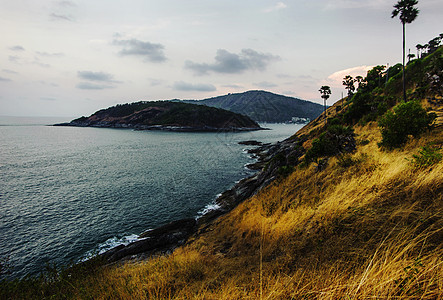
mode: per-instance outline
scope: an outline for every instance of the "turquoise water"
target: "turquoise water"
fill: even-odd
[[[27,118],[3,118],[0,122],[0,259],[7,260],[13,277],[38,274],[47,263],[62,265],[77,261],[121,243],[129,242],[142,232],[180,218],[195,217],[206,207],[212,203],[218,194],[231,187],[240,179],[253,174],[243,166],[252,161],[239,141],[254,139],[264,142],[274,142],[285,139],[302,127],[299,125],[267,124],[274,130],[237,133],[182,133],[155,131],[137,131],[118,129],[64,127],[53,127],[44,125],[68,120],[61,119]]]

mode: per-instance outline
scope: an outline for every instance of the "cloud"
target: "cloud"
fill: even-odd
[[[8,82],[12,81],[12,80],[8,78],[0,77],[0,82]]]
[[[96,90],[111,89],[116,87],[109,85],[98,84],[87,82],[81,82],[75,86],[79,89],[90,90]]]
[[[214,85],[210,84],[194,84],[188,83],[181,81],[174,83],[173,88],[174,90],[185,91],[202,91],[207,92],[212,91],[216,91],[216,87]]]
[[[37,59],[32,62],[30,63],[36,65],[37,65],[44,68],[49,68],[52,66],[49,64],[43,63],[41,62]]]
[[[239,89],[245,88],[243,86],[235,84],[227,84],[229,85],[223,85],[222,87],[230,88]]]
[[[338,87],[343,87],[342,83],[343,79],[346,75],[350,75],[355,78],[357,76],[359,76],[366,77],[367,73],[367,71],[373,68],[375,66],[370,66],[362,65],[364,66],[359,66],[346,69],[335,72],[327,77],[327,81],[331,86]]]
[[[293,75],[285,74],[277,74],[276,76],[281,79],[285,79],[294,78],[294,77]]]
[[[8,59],[10,62],[19,63],[20,57],[18,56],[9,56]]]
[[[142,57],[146,61],[158,63],[166,61],[167,59],[164,53],[164,46],[160,44],[156,44],[135,39],[129,39],[127,40],[114,40],[113,44],[118,46],[122,46],[124,48],[118,53],[122,56],[135,56]]]
[[[150,83],[150,86],[158,86],[164,83],[164,80],[156,79],[151,79],[153,78],[149,79]]]
[[[68,15],[55,13],[51,13],[50,16],[52,20],[70,21],[72,21],[70,22],[74,21],[73,17],[72,17]]]
[[[255,86],[262,88],[269,88],[276,87],[279,85],[270,82],[265,81],[258,83],[254,83]]]
[[[261,71],[265,70],[269,63],[280,59],[279,57],[268,53],[260,53],[251,49],[243,49],[240,54],[231,53],[223,49],[218,49],[215,58],[215,63],[210,64],[208,63],[197,63],[190,61],[185,61],[185,68],[194,71],[195,74],[199,75],[203,75],[211,72],[232,74],[239,73],[249,70],[257,70]]]
[[[282,2],[278,2],[277,4],[271,7],[269,7],[263,10],[263,12],[268,13],[269,13],[283,9],[284,9],[288,6],[286,4]]]
[[[388,1],[384,0],[362,1],[350,0],[327,0],[327,2],[325,6],[323,6],[327,9],[335,10],[340,9],[359,9],[363,8],[382,9],[390,8],[392,4]]]
[[[121,83],[119,81],[115,81],[114,79],[114,75],[108,73],[102,72],[82,71],[78,71],[78,76],[80,79],[92,81],[97,82],[117,83]]]
[[[11,70],[7,69],[3,69],[1,70],[5,73],[14,74],[18,74],[18,72]]]
[[[56,3],[60,6],[65,7],[75,7],[77,6],[74,2],[70,1],[59,1]]]
[[[115,88],[115,83],[123,83],[120,81],[114,80],[114,75],[108,73],[102,72],[82,71],[78,71],[77,74],[79,78],[83,80],[88,80],[79,83],[75,86],[80,89],[91,90],[99,90]]]
[[[40,56],[47,57],[62,57],[65,55],[62,53],[54,53],[42,52],[36,51],[35,53]]]
[[[25,48],[24,47],[19,45],[14,45],[16,46],[9,47],[9,50],[16,51],[25,51]]]

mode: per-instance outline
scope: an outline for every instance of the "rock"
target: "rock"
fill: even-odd
[[[237,144],[243,145],[254,146],[262,146],[263,144],[264,143],[254,140],[249,140],[247,141],[241,141]]]
[[[174,221],[158,228],[146,232],[140,235],[141,240],[131,243],[126,246],[121,245],[110,250],[100,255],[103,258],[110,263],[124,259],[125,257],[142,254],[153,254],[157,252],[167,252],[172,250],[178,246],[183,244],[191,234],[195,232],[196,219],[181,219],[183,220]]]

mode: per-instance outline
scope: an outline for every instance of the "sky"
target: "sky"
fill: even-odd
[[[402,60],[402,28],[399,19],[391,19],[391,12],[396,1],[380,0],[286,0],[282,1],[260,0],[126,0],[62,0],[0,0],[0,115],[21,116],[54,116],[69,117],[88,116],[97,110],[117,104],[142,100],[199,99],[252,90],[263,90],[315,102],[323,103],[318,90],[323,85],[331,85],[332,93],[329,106],[339,99],[344,91],[341,79],[346,75],[365,75],[368,69],[376,65],[394,65]],[[406,27],[407,48],[416,53],[415,44],[424,44],[443,32],[443,0],[419,0],[418,7],[420,11],[417,19]]]

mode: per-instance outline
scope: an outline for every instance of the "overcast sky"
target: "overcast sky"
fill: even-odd
[[[250,0],[129,0],[67,0],[63,1],[29,0],[0,0],[0,115],[27,116],[59,116],[74,117],[91,114],[97,110],[117,104],[141,100],[178,99],[198,99],[250,90],[264,90],[321,103],[319,89],[321,85],[331,85],[333,93],[328,104],[333,104],[344,92],[341,81],[346,74],[365,75],[368,68],[378,64],[394,64],[401,61],[401,22],[390,17],[394,0],[294,0],[290,1]],[[443,32],[443,0],[419,0],[420,13],[416,21],[407,26],[407,47],[416,54],[415,44],[423,44]]]

